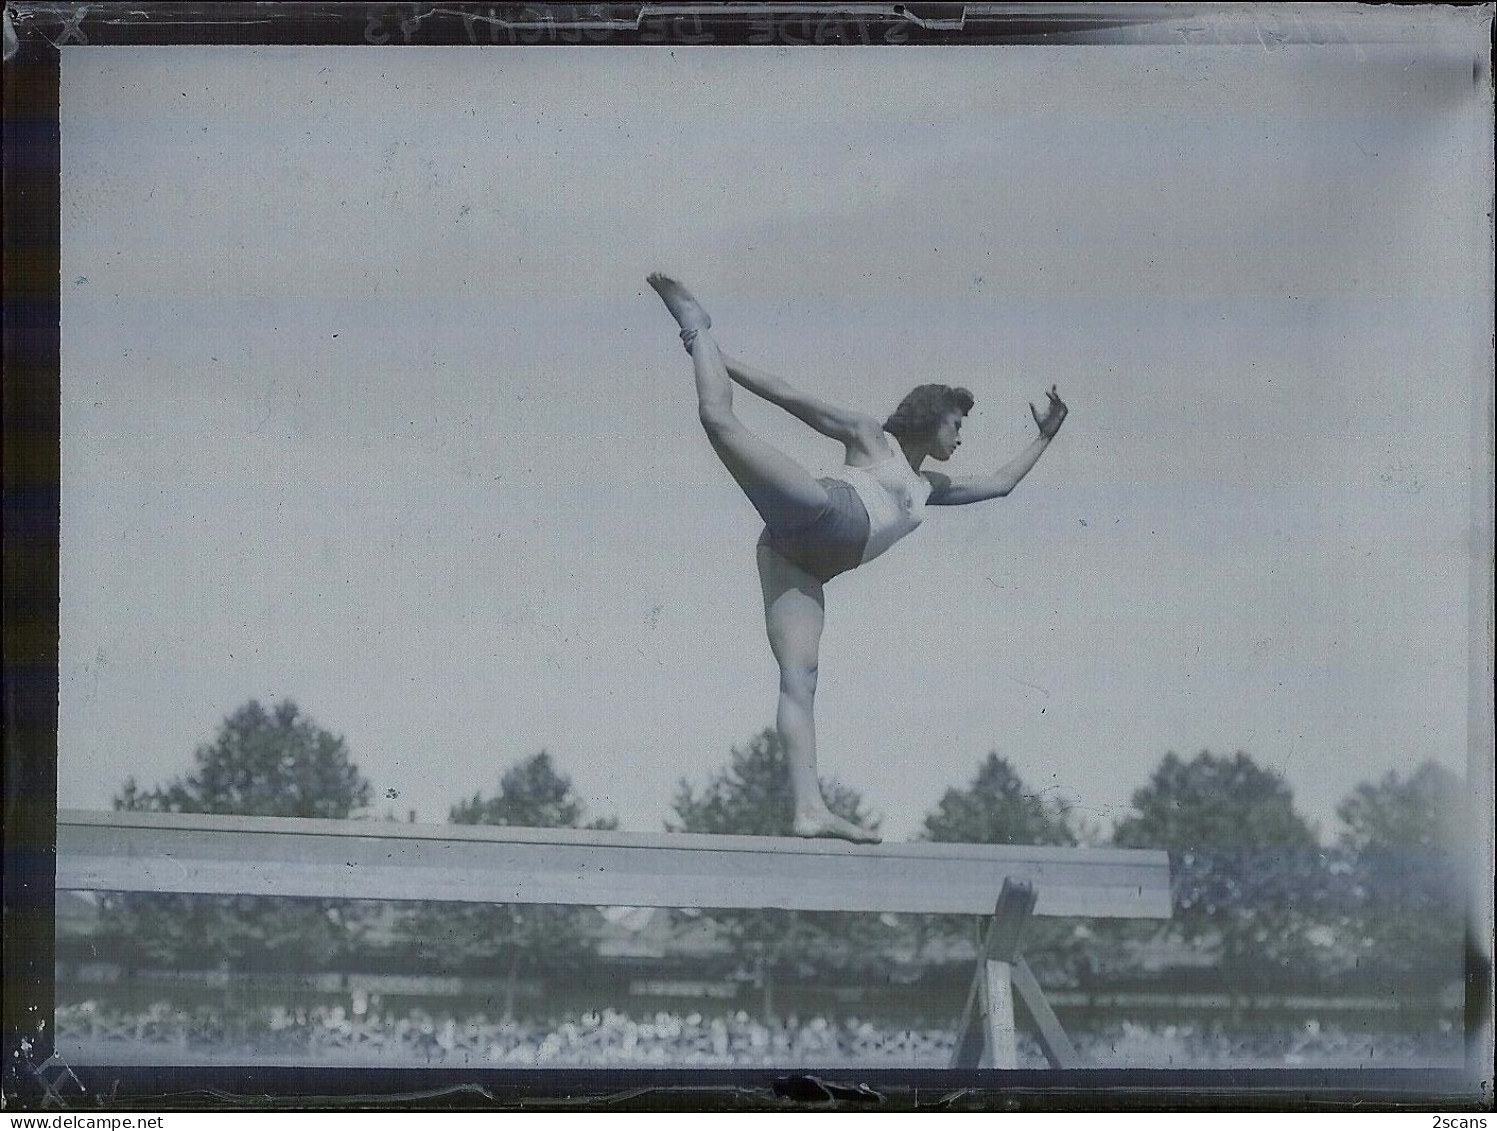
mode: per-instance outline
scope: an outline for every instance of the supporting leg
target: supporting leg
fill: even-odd
[[[819,646],[824,620],[824,591],[821,583],[779,556],[771,547],[760,546],[758,554],[768,638],[780,670],[777,728],[784,745],[794,797],[793,832],[796,836],[841,838],[860,843],[877,843],[879,835],[833,814],[824,801],[817,772],[814,705],[818,671]]]

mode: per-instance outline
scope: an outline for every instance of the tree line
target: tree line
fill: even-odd
[[[1008,758],[990,752],[967,785],[947,789],[924,818],[917,838],[935,841],[1165,849],[1171,854],[1174,915],[1165,925],[1038,920],[1029,945],[1032,960],[1052,980],[1083,982],[1103,978],[1136,960],[1139,947],[1164,947],[1251,982],[1338,975],[1360,968],[1406,977],[1458,955],[1464,922],[1465,887],[1454,864],[1466,800],[1460,778],[1435,763],[1359,784],[1336,809],[1342,826],[1336,845],[1323,848],[1282,777],[1241,751],[1225,756],[1204,751],[1188,759],[1168,752],[1133,796],[1130,810],[1106,836],[1063,799],[1030,789]],[[304,970],[338,968],[369,947],[375,933],[422,969],[502,973],[509,986],[502,1010],[512,1013],[519,978],[585,961],[604,929],[597,910],[566,907],[418,904],[389,909],[355,901],[114,893],[101,898],[101,939],[129,964]],[[341,737],[325,730],[288,700],[266,706],[252,700],[224,719],[213,741],[197,748],[189,773],[147,790],[128,778],[113,803],[120,810],[348,819],[367,813],[374,793]],[[676,912],[677,922],[704,919],[730,943],[744,971],[764,989],[763,1012],[773,1014],[776,981],[832,969],[852,978],[900,953],[919,959],[970,950],[981,921],[959,916],[884,916],[774,911]],[[699,785],[682,780],[671,802],[671,831],[784,836],[792,821],[788,763],[777,733],[768,728],[730,751],[728,762]],[[460,824],[609,829],[617,820],[590,814],[568,777],[544,749],[505,770],[493,795],[474,794],[451,805],[448,820]],[[831,809],[849,820],[877,827],[858,790],[828,781],[823,788]]]

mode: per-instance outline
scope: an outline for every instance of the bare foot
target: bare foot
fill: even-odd
[[[656,290],[683,331],[695,331],[711,328],[711,318],[704,309],[681,283],[657,271],[649,275],[646,280]]]
[[[837,838],[865,844],[876,844],[881,842],[881,835],[837,816],[828,810],[798,814],[793,821],[793,834],[798,837],[817,838]]]

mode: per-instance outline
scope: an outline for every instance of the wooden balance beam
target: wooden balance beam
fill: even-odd
[[[250,817],[62,810],[58,814],[56,890],[257,895],[375,900],[982,915],[994,917],[961,1028],[957,1064],[1014,1067],[1012,986],[1033,1013],[1051,1065],[1068,1068],[1078,1062],[1017,948],[1029,915],[1156,919],[1170,916],[1169,864],[1163,851],[918,842],[861,846],[833,840]]]

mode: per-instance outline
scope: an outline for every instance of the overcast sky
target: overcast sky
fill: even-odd
[[[183,773],[225,715],[250,698],[289,698],[346,741],[384,806],[436,821],[519,759],[546,747],[591,806],[633,829],[659,829],[679,778],[700,782],[773,718],[776,672],[764,639],[753,550],[760,524],[700,434],[687,359],[645,273],[673,271],[703,298],[725,347],[829,400],[883,414],[916,382],[965,384],[978,398],[954,472],[986,471],[1017,453],[1034,431],[1026,403],[1057,382],[1072,414],[1038,467],[1009,499],[941,511],[879,561],[830,583],[818,709],[823,773],[860,789],[897,840],[993,749],[1106,829],[1165,752],[1243,751],[1287,776],[1303,813],[1333,837],[1335,805],[1356,783],[1433,760],[1463,771],[1467,754],[1474,425],[1490,403],[1490,90],[1471,70],[1487,39],[1468,19],[1463,35],[1385,46],[878,49],[70,48],[63,51],[63,561],[59,804],[105,808],[127,774],[149,787]],[[841,450],[740,392],[750,425],[818,470]]]

